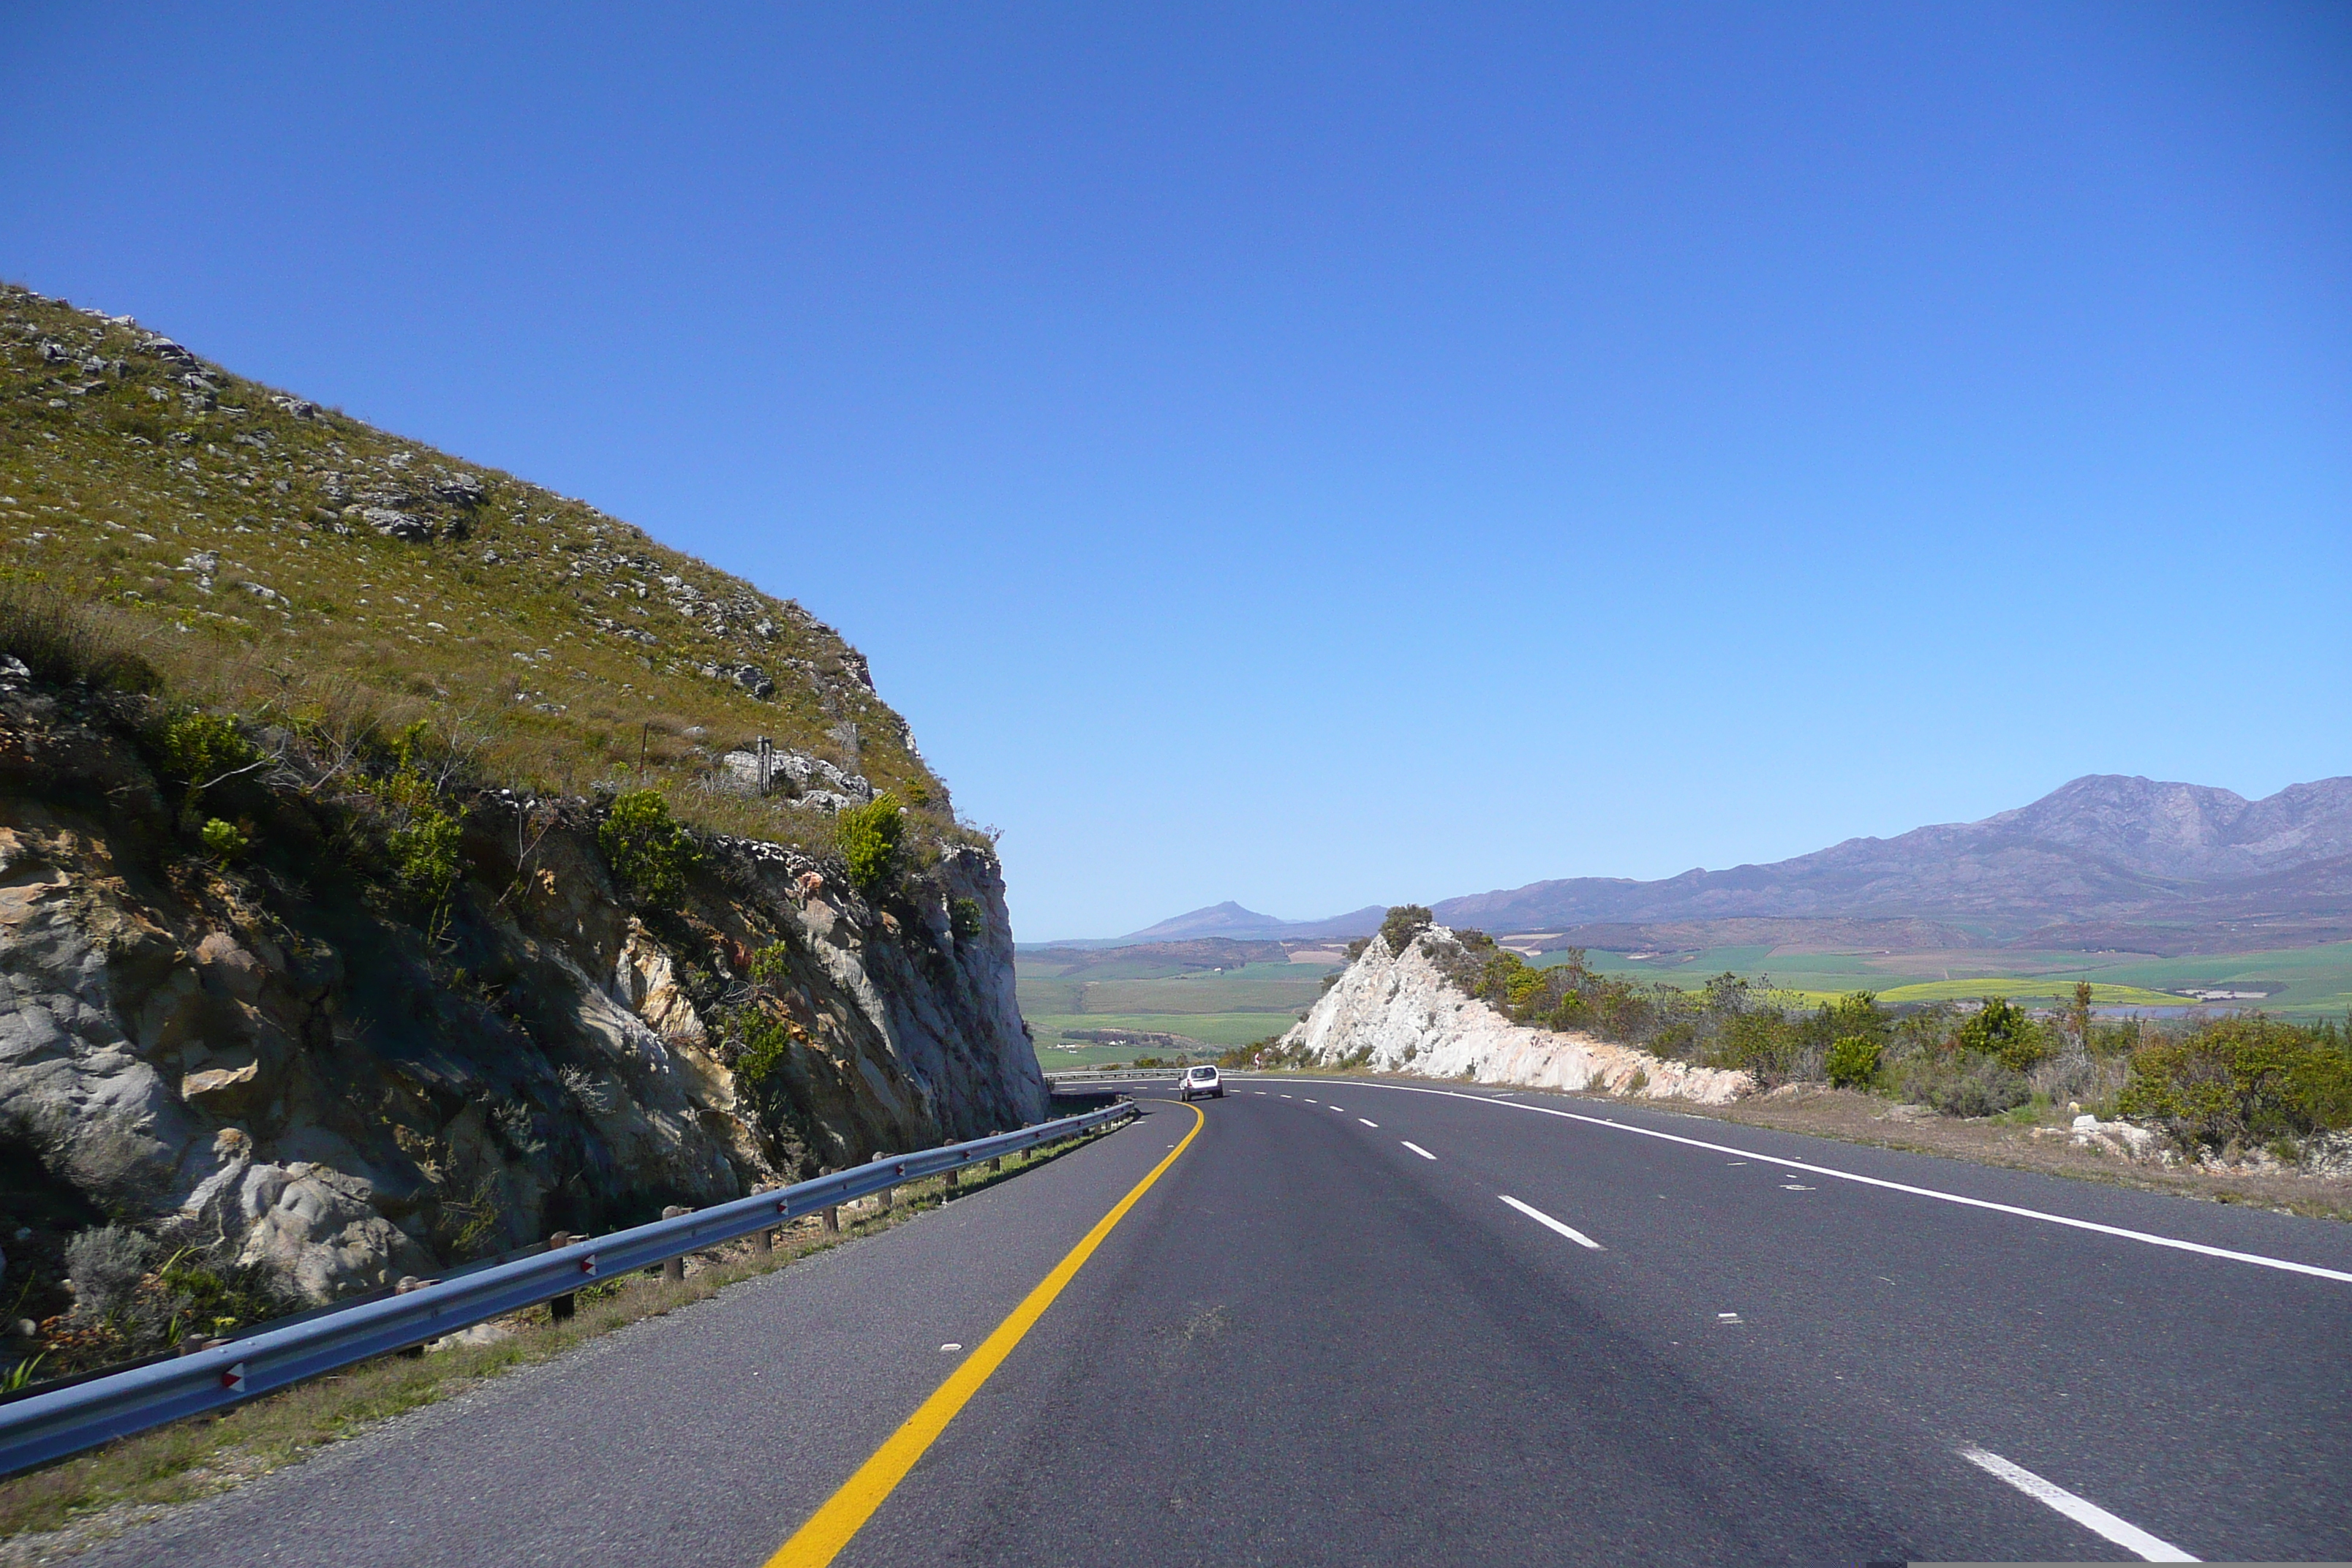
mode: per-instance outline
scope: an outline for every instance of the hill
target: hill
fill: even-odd
[[[988,840],[966,829],[853,647],[803,610],[668,549],[592,507],[240,378],[132,324],[8,288],[0,307],[0,1196],[13,1313],[40,1328],[27,1363],[54,1376],[539,1243],[556,1228],[593,1234],[870,1158],[1036,1121],[1049,1103],[1019,1008],[1001,869]]]
[[[484,773],[534,793],[582,794],[596,784],[656,783],[689,820],[821,849],[831,844],[830,812],[794,808],[890,788],[944,839],[959,837],[947,790],[923,763],[906,725],[876,694],[864,657],[805,609],[654,542],[635,527],[494,468],[438,452],[228,371],[135,324],[0,285],[0,533],[8,542],[0,581],[37,584],[91,607],[184,697],[242,713],[428,722],[471,750]],[[761,735],[780,748],[767,795],[744,787]]]
[[[1370,933],[1378,928],[1386,910],[1381,906],[1371,906],[1321,921],[1289,921],[1256,913],[1231,900],[1177,916],[1127,936],[1102,941],[1097,945],[1120,946],[1217,937],[1238,941],[1344,940]]]

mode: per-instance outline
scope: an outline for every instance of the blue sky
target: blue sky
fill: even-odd
[[[2352,770],[2352,20],[2342,5],[1966,5],[632,8],[12,7],[0,51],[0,276],[146,321],[242,371],[590,500],[824,615],[859,645],[970,816],[1000,827],[1018,935],[1110,934],[1226,897],[1290,918],[1590,873],[1652,878],[1992,814],[2091,771],[2185,779],[2255,794]]]

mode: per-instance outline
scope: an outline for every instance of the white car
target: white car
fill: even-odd
[[[1196,1096],[1222,1098],[1225,1092],[1215,1066],[1198,1066],[1188,1068],[1180,1080],[1180,1099],[1188,1101]]]

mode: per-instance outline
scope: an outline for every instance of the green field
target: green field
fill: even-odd
[[[1247,1044],[1286,1028],[1317,1000],[1328,965],[1258,963],[1220,972],[1141,959],[1087,964],[1083,980],[1059,977],[1072,965],[1049,953],[1016,958],[1017,995],[1047,1069],[1132,1057],[1136,1047],[1102,1046],[1090,1042],[1065,1044],[1069,1031],[1123,1029],[1175,1035],[1219,1048]]]
[[[1758,946],[1727,947],[1638,959],[1621,953],[1591,952],[1587,962],[1598,973],[1636,976],[1692,988],[1726,971],[1758,984],[1765,980],[1810,1002],[1867,988],[1891,1003],[1958,1000],[1996,994],[2030,1001],[2069,996],[2077,980],[2093,983],[2095,1002],[2100,1006],[2191,1006],[2190,989],[2263,992],[2262,998],[2213,1003],[2215,1008],[2258,1007],[2275,1016],[2309,1018],[2343,1016],[2352,1005],[2352,942],[2321,946],[2234,954],[2162,958],[2144,954],[1969,950],[1927,952],[1795,952]],[[1547,954],[1538,963],[1558,963],[1561,954]]]
[[[2215,1010],[2257,1006],[2278,1016],[2341,1017],[2352,1007],[2352,942],[2320,947],[2172,959],[2145,955],[1971,950],[1929,952],[1793,952],[1763,946],[1726,947],[1641,959],[1597,951],[1587,957],[1593,970],[1695,988],[1725,971],[1777,989],[1788,1002],[1810,1006],[1859,990],[1874,991],[1888,1004],[1965,1000],[1997,994],[2037,1005],[2066,1000],[2078,979],[2093,984],[2095,1005],[2112,1008],[2186,1008],[2190,989],[2261,990],[2262,999],[2211,1003]],[[1311,964],[1255,963],[1222,972],[1144,958],[1089,958],[1082,964],[1050,952],[1017,957],[1018,995],[1047,1071],[1132,1058],[1139,1047],[1068,1041],[1070,1031],[1120,1029],[1179,1036],[1215,1049],[1247,1044],[1285,1028],[1318,998],[1328,967]]]

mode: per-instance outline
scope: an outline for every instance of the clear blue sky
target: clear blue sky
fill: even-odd
[[[2342,5],[1585,7],[308,7],[9,6],[0,40],[0,275],[153,324],[243,371],[588,500],[817,611],[856,642],[971,816],[999,826],[1020,937],[1110,934],[1226,897],[1290,918],[1580,874],[1664,876],[1994,813],[2087,772],[2137,773],[2259,793],[2352,769],[2352,11]]]

